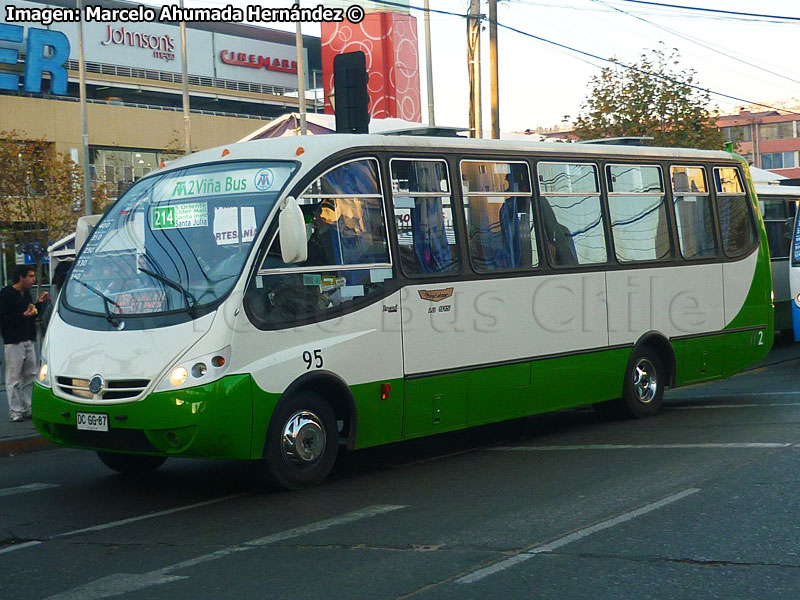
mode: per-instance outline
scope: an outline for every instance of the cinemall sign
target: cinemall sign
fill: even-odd
[[[267,57],[250,53],[235,52],[227,50],[223,50],[220,54],[220,60],[224,63],[230,65],[259,69],[263,68],[269,70],[293,74],[297,74],[298,70],[298,66],[297,61],[292,61],[285,59]]]
[[[24,71],[23,91],[31,93],[41,93],[44,73],[50,73],[50,93],[58,95],[66,95],[68,80],[66,66],[70,53],[70,44],[66,35],[58,31],[36,28],[27,28],[27,42],[25,38],[25,28],[22,26],[0,23],[0,42],[9,42],[20,44],[26,41],[26,55]],[[17,91],[19,87],[19,75],[11,73],[0,73],[0,90]],[[0,48],[0,63],[14,65],[18,63],[19,50],[11,48]]]

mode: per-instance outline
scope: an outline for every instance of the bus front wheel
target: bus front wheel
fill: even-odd
[[[141,473],[153,471],[162,465],[166,460],[166,456],[140,455],[115,453],[102,451],[97,451],[98,456],[104,465],[115,471],[122,473]]]
[[[319,484],[326,478],[335,463],[338,446],[338,435],[335,415],[329,404],[320,396],[311,392],[303,391],[293,395],[280,404],[273,416],[268,430],[265,452],[269,473],[273,482],[283,489],[295,490]]]

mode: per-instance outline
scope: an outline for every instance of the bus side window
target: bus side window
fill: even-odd
[[[554,163],[540,162],[537,166],[540,194],[540,208],[544,226],[545,246],[552,266],[568,266],[605,263],[607,258],[605,234],[596,165],[579,163]]]
[[[698,166],[670,166],[674,207],[681,253],[685,259],[698,259],[714,257],[719,253],[714,226],[714,212],[705,177],[705,170]]]
[[[248,311],[260,325],[273,328],[296,321],[323,318],[327,311],[380,294],[392,278],[392,274],[377,162],[372,159],[362,159],[345,163],[328,171],[312,183],[297,200],[305,217],[308,246],[307,261],[294,265],[284,264],[281,259],[279,230],[269,245],[258,273],[248,289],[246,302]]]
[[[794,217],[796,207],[794,198],[790,196],[768,196],[763,194],[759,196],[759,203],[766,231],[771,260],[789,258],[793,233]]]
[[[733,258],[742,256],[750,251],[757,243],[758,239],[748,200],[741,182],[738,172],[735,168],[715,168],[714,172],[717,195],[718,212],[723,248],[726,255]]]
[[[531,196],[530,178],[527,163],[463,160],[460,164],[465,216],[469,241],[470,255],[475,271],[482,272],[538,267],[538,261]]]
[[[673,257],[667,218],[667,211],[665,189],[660,167],[652,165],[621,165],[606,165],[606,172],[609,195],[608,197],[614,246],[617,259],[622,263],[640,261],[668,260]]]
[[[407,275],[433,275],[456,272],[460,269],[451,192],[446,162],[439,160],[418,160],[392,159],[390,163],[393,195],[393,211],[396,225],[401,267]]]

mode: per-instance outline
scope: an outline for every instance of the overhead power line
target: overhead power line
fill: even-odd
[[[800,21],[800,17],[794,17],[778,15],[772,15],[732,11],[680,5],[661,3],[643,0],[618,0],[625,2],[668,8],[678,9],[692,11],[744,17],[758,18],[779,20],[796,21]]]
[[[716,48],[697,39],[670,28],[658,24],[648,20],[640,16],[619,8],[604,0],[590,0],[593,2],[604,5],[611,9],[641,21],[662,30],[721,55],[725,57],[765,72],[792,82],[800,84],[800,80],[794,79],[788,76],[755,64],[741,58],[737,58],[728,53]]]
[[[676,79],[641,69],[632,65],[626,64],[614,59],[610,59],[539,36],[508,25],[497,22],[497,26],[518,34],[579,55],[608,63],[666,81],[680,85],[716,96],[772,110],[779,110],[785,113],[800,115],[800,112],[791,111],[751,100],[680,81]],[[372,0],[374,3],[402,8],[406,10],[411,9],[425,12],[424,7],[402,4],[389,0]],[[437,9],[428,9],[433,13],[457,17],[466,19],[467,15],[459,13]],[[638,2],[641,0],[622,0],[625,1]],[[648,2],[640,2],[648,4],[655,4]],[[800,18],[790,18],[800,21]],[[662,3],[660,6],[669,6]]]

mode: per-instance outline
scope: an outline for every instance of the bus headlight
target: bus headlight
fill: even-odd
[[[48,366],[47,362],[42,362],[41,366],[39,370],[38,379],[39,384],[45,387],[50,387],[50,380]]]
[[[179,387],[184,384],[188,376],[188,372],[186,368],[182,366],[177,366],[171,373],[169,377],[170,383],[175,387]]]
[[[221,378],[227,370],[230,360],[231,347],[227,347],[219,351],[195,357],[190,360],[183,360],[168,371],[154,391],[167,391],[208,384]]]

